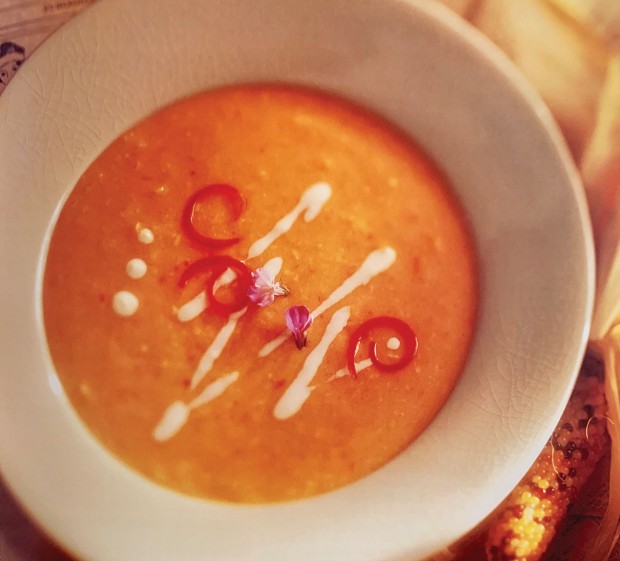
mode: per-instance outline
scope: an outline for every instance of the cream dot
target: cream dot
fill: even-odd
[[[138,235],[138,239],[141,243],[148,244],[152,243],[154,240],[154,235],[152,231],[147,228],[143,228],[139,230]]]
[[[112,303],[113,309],[119,316],[126,317],[135,314],[139,306],[139,300],[134,294],[128,291],[120,291],[113,295]]]
[[[387,342],[387,348],[391,350],[396,350],[400,347],[401,343],[399,339],[395,337],[391,337]]]
[[[126,268],[126,272],[130,278],[135,279],[142,278],[146,274],[147,270],[147,265],[142,259],[138,258],[133,258],[127,263]]]

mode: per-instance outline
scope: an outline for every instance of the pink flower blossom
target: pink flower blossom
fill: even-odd
[[[272,274],[265,268],[259,268],[251,273],[253,283],[249,286],[247,294],[251,301],[262,307],[268,306],[274,302],[276,296],[284,296],[288,294],[288,290],[275,280]]]
[[[313,318],[306,306],[294,306],[287,309],[285,313],[285,319],[287,327],[293,334],[298,348],[301,349],[307,344],[307,333],[313,322]]]

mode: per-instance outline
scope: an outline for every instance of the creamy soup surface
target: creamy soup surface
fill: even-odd
[[[63,206],[51,238],[44,277],[43,298],[45,328],[52,360],[68,397],[86,426],[114,455],[151,480],[180,492],[204,498],[237,502],[265,502],[297,499],[339,488],[379,468],[408,446],[426,427],[442,407],[462,371],[472,338],[478,300],[475,252],[466,220],[443,175],[413,142],[384,120],[340,98],[296,87],[263,85],[232,87],[211,91],[177,102],[141,122],[110,145],[85,172]],[[243,302],[246,288],[240,278],[212,267],[196,270],[184,287],[181,278],[193,263],[214,256],[230,256],[253,270],[265,267],[290,293],[261,308],[250,300],[232,314],[225,307]],[[401,360],[408,347],[405,333],[385,323],[363,334],[350,371],[351,338],[369,319],[386,316],[400,320],[415,333],[418,347],[412,360]],[[314,314],[305,345],[300,350],[285,323],[285,310],[304,305]],[[183,220],[192,196],[210,185],[228,185],[197,197],[192,222],[194,231],[211,238],[239,238],[238,242],[219,249],[192,239]],[[217,273],[220,290],[212,289],[224,308],[213,311],[204,286]],[[378,361],[400,367],[385,372],[369,359],[375,342]]]

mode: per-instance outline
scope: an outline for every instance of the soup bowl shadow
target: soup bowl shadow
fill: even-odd
[[[457,539],[483,519],[518,482],[547,440],[568,399],[585,348],[593,299],[593,247],[584,195],[563,140],[546,107],[507,60],[489,42],[447,10],[426,0],[311,1],[247,0],[153,0],[145,4],[126,0],[102,0],[63,28],[29,59],[0,99],[0,167],[3,179],[0,191],[0,316],[0,469],[10,488],[41,527],[78,557],[100,561],[181,559],[366,560],[418,560]],[[149,483],[113,459],[88,433],[69,406],[47,356],[40,308],[41,261],[50,227],[66,194],[95,157],[123,131],[164,105],[196,92],[229,83],[287,82],[337,93],[382,115],[409,133],[445,171],[471,222],[480,261],[481,305],[474,344],[462,377],[443,410],[417,441],[382,469],[343,489],[299,502],[254,506],[222,504],[185,497]]]

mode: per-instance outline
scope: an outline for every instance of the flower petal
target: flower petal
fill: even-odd
[[[251,301],[262,307],[268,306],[274,302],[276,296],[284,296],[288,294],[287,290],[281,287],[280,283],[275,281],[274,277],[268,269],[264,268],[258,268],[251,273],[252,277],[252,284],[248,289],[247,294]]]
[[[275,296],[272,290],[269,288],[250,286],[248,290],[248,296],[252,302],[256,303],[258,306],[263,307],[270,305],[275,300]]]
[[[274,288],[274,278],[269,271],[265,268],[259,268],[252,272],[252,278],[256,287]]]
[[[307,332],[313,322],[313,318],[306,306],[294,306],[287,309],[285,313],[285,321],[288,328],[293,334],[297,345],[300,349],[306,344]]]

